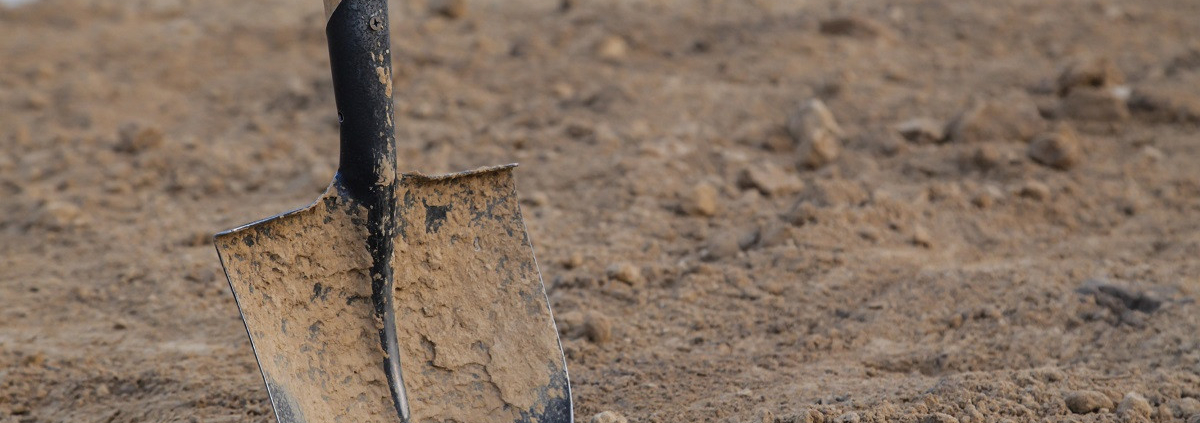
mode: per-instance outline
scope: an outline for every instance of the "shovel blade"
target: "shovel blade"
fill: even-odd
[[[380,345],[379,330],[385,326],[372,311],[371,255],[367,249],[366,211],[335,184],[315,203],[306,208],[219,234],[215,242],[248,332],[280,423],[357,422],[399,422],[385,371],[391,360],[399,360],[411,422],[508,422],[573,423],[571,397],[563,354],[529,239],[521,217],[510,165],[439,177],[404,175],[397,185],[394,251],[391,261],[394,277],[393,300],[399,357],[388,357]]]
[[[371,302],[371,280],[367,273],[372,261],[367,249],[366,210],[348,198],[335,182],[314,204],[302,209],[219,234],[215,238],[217,249],[246,327],[279,423],[356,422],[398,422],[383,367],[387,359],[379,343],[377,323]]]
[[[404,375],[414,421],[505,422],[571,422],[571,401],[564,359],[539,272],[519,209],[511,165],[440,177],[403,175],[397,193],[397,232],[393,264],[395,317]]]

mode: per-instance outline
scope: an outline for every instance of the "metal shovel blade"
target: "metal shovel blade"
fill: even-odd
[[[509,422],[568,423],[574,421],[565,362],[538,269],[517,202],[511,165],[445,176],[402,175],[396,187],[392,301],[399,357],[389,357],[380,343],[379,331],[390,326],[378,318],[372,303],[372,257],[367,247],[367,208],[351,199],[337,181],[312,206],[216,235],[217,248],[242,315],[279,422]],[[387,367],[398,364],[403,376],[399,397],[389,389]]]

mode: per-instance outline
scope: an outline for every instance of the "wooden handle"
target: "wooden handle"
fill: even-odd
[[[334,11],[341,2],[343,0],[323,0],[326,17],[327,21],[331,17]]]

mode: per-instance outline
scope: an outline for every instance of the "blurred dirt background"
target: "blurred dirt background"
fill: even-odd
[[[568,356],[579,420],[603,422],[1200,422],[1200,137],[1200,3],[1193,0],[832,1],[818,0],[415,0],[392,2],[400,168],[434,174],[516,161],[524,210]],[[335,171],[337,136],[320,2],[204,0],[46,0],[0,10],[0,422],[265,422],[274,420],[249,344],[210,240],[217,231],[308,204],[323,190]]]

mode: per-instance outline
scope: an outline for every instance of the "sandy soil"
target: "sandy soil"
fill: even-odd
[[[608,410],[637,422],[849,422],[1200,421],[1200,137],[1200,3],[1191,0],[962,2],[951,0],[854,1],[468,0],[464,9],[432,10],[422,2],[393,2],[395,78],[401,169],[434,173],[514,161],[529,229],[564,339],[580,422]],[[337,139],[320,4],[285,1],[49,0],[0,12],[0,422],[271,422],[266,393],[210,238],[214,232],[307,204],[319,195],[335,171]],[[824,104],[839,126],[834,128],[812,101]]]

